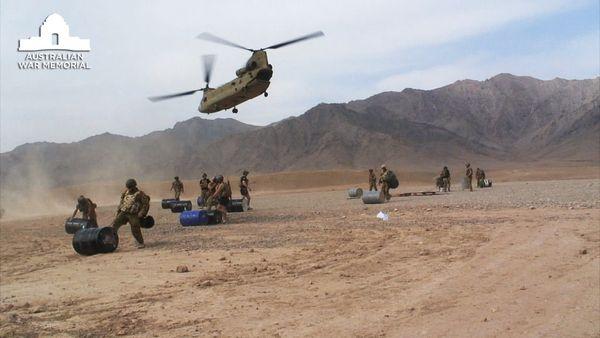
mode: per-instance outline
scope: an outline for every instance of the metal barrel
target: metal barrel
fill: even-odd
[[[177,202],[179,200],[175,199],[162,199],[161,204],[162,209],[170,209],[173,202]]]
[[[87,219],[78,218],[74,218],[72,219],[68,219],[65,223],[65,230],[67,234],[74,234],[78,231],[82,229],[91,228],[97,228],[97,225],[92,222],[91,220]]]
[[[386,200],[382,191],[368,191],[363,193],[362,198],[362,202],[365,204],[377,204],[382,203]]]
[[[155,221],[153,217],[149,215],[148,215],[141,219],[140,220],[140,226],[143,228],[148,229],[152,228],[155,224]]]
[[[360,188],[350,188],[352,189],[348,189],[348,194],[349,198],[361,198],[363,194],[363,190]]]
[[[171,204],[170,208],[173,213],[179,213],[183,211],[188,210],[186,211],[192,210],[193,206],[191,201],[187,200],[185,201],[177,201],[171,202]]]
[[[194,226],[211,225],[218,224],[222,222],[222,217],[221,213],[217,210],[193,210],[189,211],[183,211],[180,215],[180,224],[183,226]]]
[[[114,251],[117,249],[119,240],[117,234],[112,227],[104,227],[102,228],[91,228],[83,229],[75,233],[72,243],[74,250],[81,255],[92,255],[100,253],[109,253]]]
[[[245,198],[241,199],[230,199],[230,200],[227,206],[227,211],[230,212],[244,212],[248,210],[248,204],[247,200]]]

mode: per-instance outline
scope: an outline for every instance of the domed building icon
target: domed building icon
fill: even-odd
[[[39,37],[31,37],[27,39],[20,39],[19,42],[18,51],[60,50],[73,51],[90,51],[90,39],[82,39],[78,37],[70,35],[69,27],[61,15],[55,13],[48,16],[40,27]]]

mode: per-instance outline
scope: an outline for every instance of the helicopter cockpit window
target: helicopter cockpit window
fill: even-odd
[[[256,61],[251,61],[253,62],[249,62],[246,66],[247,70],[252,70],[256,68],[257,66],[257,65]]]

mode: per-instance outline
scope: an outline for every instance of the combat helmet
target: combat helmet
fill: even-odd
[[[135,179],[131,178],[126,181],[125,186],[129,189],[133,189],[131,188],[137,187],[137,183]]]

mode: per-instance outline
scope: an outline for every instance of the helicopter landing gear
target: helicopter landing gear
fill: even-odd
[[[238,109],[237,108],[233,108],[232,112],[235,114],[239,113],[238,112]]]
[[[263,97],[268,97],[269,94],[266,92],[265,91],[263,95],[265,96]]]

